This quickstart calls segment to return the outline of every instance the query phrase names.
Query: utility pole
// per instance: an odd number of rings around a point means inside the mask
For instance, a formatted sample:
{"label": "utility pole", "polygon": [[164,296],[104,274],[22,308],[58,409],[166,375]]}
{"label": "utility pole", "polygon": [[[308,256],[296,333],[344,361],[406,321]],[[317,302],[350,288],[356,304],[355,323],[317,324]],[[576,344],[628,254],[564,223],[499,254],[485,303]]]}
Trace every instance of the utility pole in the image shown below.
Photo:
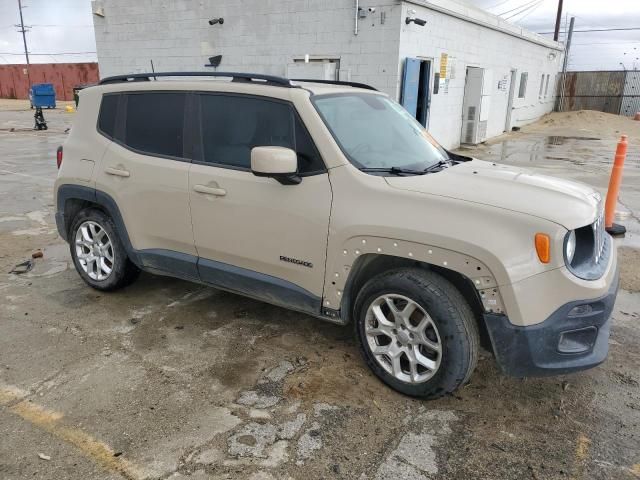
{"label": "utility pole", "polygon": [[570,51],[571,44],[575,21],[575,17],[571,17],[569,27],[565,49],[562,72],[562,86],[560,98],[560,106],[559,111],[563,111],[564,105],[565,91],[567,68],[568,68]]}
{"label": "utility pole", "polygon": [[554,34],[554,41],[558,41],[559,38],[560,22],[561,24],[563,5],[563,0],[558,0],[558,7],[556,20]]}
{"label": "utility pole", "polygon": [[18,0],[19,11],[20,17],[20,26],[16,25],[21,29],[19,30],[22,34],[27,67],[27,73],[29,88],[31,87],[30,72],[30,66],[29,57],[26,38],[26,33],[27,31],[25,27],[23,17],[21,0]]}
{"label": "utility pole", "polygon": [[571,45],[572,38],[574,27],[575,17],[571,17],[569,27],[565,49],[565,54],[563,64],[563,74],[565,74],[567,70]]}

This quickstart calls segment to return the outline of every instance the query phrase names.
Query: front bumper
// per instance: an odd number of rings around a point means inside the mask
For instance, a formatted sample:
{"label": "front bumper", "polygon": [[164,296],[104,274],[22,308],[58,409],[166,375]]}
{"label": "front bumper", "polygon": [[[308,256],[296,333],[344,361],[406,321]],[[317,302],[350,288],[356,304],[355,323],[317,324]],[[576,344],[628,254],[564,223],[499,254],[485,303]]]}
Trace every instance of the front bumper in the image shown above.
{"label": "front bumper", "polygon": [[619,284],[619,274],[617,270],[608,292],[599,298],[574,301],[564,304],[541,323],[529,326],[514,326],[506,315],[485,314],[485,321],[493,346],[495,357],[503,372],[509,375],[519,377],[556,375],[588,369],[597,366],[605,360],[608,352],[608,343],[610,327],[610,317],[615,301]]}

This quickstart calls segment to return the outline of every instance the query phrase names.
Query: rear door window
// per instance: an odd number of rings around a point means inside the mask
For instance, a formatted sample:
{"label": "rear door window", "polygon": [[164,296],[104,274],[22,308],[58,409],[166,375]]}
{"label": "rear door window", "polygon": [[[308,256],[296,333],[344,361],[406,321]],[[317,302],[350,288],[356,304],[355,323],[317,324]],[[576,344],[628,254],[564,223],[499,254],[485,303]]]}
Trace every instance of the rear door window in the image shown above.
{"label": "rear door window", "polygon": [[186,93],[162,92],[148,92],[144,93],[132,93],[126,94],[126,113],[123,143],[132,149],[141,153],[146,154],[179,158],[183,157],[184,145],[184,128]]}
{"label": "rear door window", "polygon": [[309,134],[291,105],[286,102],[249,96],[201,94],[200,98],[202,149],[204,162],[242,169],[251,169],[251,149],[258,146],[281,146],[295,150],[298,155],[298,170],[300,174],[324,171],[324,165]]}

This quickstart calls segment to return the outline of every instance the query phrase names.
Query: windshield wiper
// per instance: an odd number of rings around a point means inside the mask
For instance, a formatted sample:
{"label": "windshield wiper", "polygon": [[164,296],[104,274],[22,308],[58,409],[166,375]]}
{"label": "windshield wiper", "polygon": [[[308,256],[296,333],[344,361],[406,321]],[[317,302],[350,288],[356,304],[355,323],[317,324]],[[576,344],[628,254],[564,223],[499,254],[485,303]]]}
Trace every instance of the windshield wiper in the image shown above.
{"label": "windshield wiper", "polygon": [[441,170],[443,168],[451,166],[451,162],[450,164],[449,161],[445,160],[441,160],[428,167],[424,170],[424,173],[430,173]]}
{"label": "windshield wiper", "polygon": [[385,173],[389,173],[397,175],[404,175],[402,174],[411,175],[423,175],[429,172],[425,170],[416,170],[408,169],[397,167],[384,167],[380,168],[376,167],[364,167],[359,169],[367,173],[371,172],[372,173],[380,172]]}

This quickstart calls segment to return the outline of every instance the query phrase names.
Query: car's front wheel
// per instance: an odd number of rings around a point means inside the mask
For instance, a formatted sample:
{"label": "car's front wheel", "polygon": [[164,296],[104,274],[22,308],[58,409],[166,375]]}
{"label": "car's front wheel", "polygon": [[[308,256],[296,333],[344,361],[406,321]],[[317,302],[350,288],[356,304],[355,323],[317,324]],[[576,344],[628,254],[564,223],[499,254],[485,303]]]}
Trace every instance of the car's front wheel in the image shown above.
{"label": "car's front wheel", "polygon": [[139,274],[139,270],[129,259],[111,218],[101,211],[93,208],[80,211],[73,221],[69,238],[70,252],[76,269],[84,281],[93,288],[106,291],[113,290],[126,286],[135,280]]}
{"label": "car's front wheel", "polygon": [[408,395],[426,398],[436,398],[452,392],[468,380],[476,365],[479,345],[479,338],[477,325],[469,305],[457,289],[443,277],[433,272],[415,268],[406,268],[383,273],[371,279],[359,292],[355,304],[356,334],[360,348],[368,365],[379,378],[394,389]]}

